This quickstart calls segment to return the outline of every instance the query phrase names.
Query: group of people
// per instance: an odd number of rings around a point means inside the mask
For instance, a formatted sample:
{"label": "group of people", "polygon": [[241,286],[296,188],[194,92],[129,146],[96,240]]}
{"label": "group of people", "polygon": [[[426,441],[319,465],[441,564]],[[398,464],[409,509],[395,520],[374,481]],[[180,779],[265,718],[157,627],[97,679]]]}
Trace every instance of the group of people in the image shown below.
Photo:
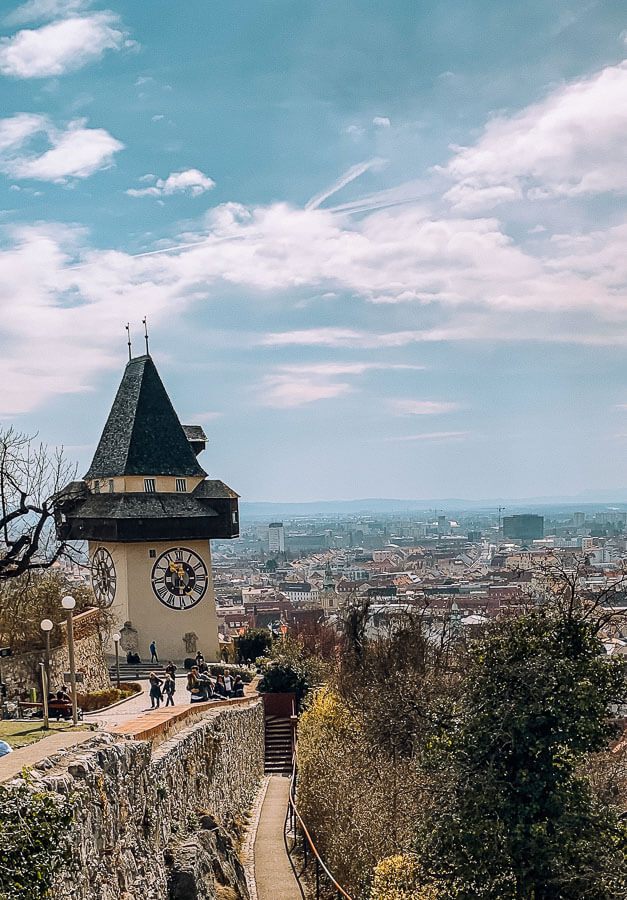
{"label": "group of people", "polygon": [[[196,664],[191,669],[187,676],[186,688],[190,695],[190,702],[199,702],[212,700],[219,700],[244,696],[244,682],[239,674],[231,675],[228,669],[214,679],[210,676],[209,668],[205,662],[203,655],[199,651],[196,656]],[[151,708],[159,708],[162,701],[165,700],[165,706],[174,706],[174,695],[176,691],[176,673],[177,667],[171,659],[165,669],[164,676],[160,677],[153,671],[149,675]]]}
{"label": "group of people", "polygon": [[72,718],[72,700],[67,687],[63,684],[62,688],[55,693],[49,692],[47,700],[48,709],[50,715],[55,715],[57,722],[62,718],[66,720]]}
{"label": "group of people", "polygon": [[223,674],[217,675],[214,681],[207,671],[201,671],[199,666],[193,666],[187,677],[187,683],[186,687],[190,694],[190,702],[199,702],[211,700],[222,700],[234,697],[244,697],[244,683],[240,675],[231,676],[227,668]]}

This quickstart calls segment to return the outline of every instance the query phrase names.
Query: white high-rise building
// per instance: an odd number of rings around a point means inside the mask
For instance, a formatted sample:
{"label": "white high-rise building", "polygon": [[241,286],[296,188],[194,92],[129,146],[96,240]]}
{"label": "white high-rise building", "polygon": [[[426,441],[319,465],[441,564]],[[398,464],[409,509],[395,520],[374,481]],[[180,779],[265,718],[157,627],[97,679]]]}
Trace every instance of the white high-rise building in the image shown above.
{"label": "white high-rise building", "polygon": [[285,550],[285,538],[284,527],[282,522],[269,523],[268,530],[269,553],[283,553]]}

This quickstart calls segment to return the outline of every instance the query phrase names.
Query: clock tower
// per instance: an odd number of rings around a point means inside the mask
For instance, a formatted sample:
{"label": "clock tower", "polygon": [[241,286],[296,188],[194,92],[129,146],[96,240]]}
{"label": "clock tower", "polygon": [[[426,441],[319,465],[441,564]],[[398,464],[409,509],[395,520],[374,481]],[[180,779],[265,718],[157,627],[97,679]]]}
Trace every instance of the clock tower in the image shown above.
{"label": "clock tower", "polygon": [[181,425],[151,357],[145,354],[129,361],[91,464],[82,482],[68,484],[58,501],[56,515],[57,536],[63,540],[88,540],[92,587],[101,604],[108,607],[128,649],[135,645],[142,659],[149,659],[149,645],[154,639],[160,659],[180,659],[201,650],[207,660],[218,660],[218,639],[211,565],[210,539],[239,536],[238,495],[221,481],[209,479],[196,458],[205,447],[206,437],[201,427]]}

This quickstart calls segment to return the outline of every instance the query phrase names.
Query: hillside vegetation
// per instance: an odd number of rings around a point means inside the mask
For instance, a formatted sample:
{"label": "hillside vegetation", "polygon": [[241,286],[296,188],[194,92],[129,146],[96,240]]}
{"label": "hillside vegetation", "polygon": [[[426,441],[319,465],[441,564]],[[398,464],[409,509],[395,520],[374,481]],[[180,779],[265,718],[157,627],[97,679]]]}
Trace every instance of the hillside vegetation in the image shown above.
{"label": "hillside vegetation", "polygon": [[372,642],[366,638],[367,610],[352,610],[335,670],[327,684],[312,695],[300,721],[298,804],[316,842],[335,876],[356,900],[581,900],[624,900],[627,893],[627,753],[615,742],[622,729],[615,712],[627,699],[627,662],[606,656],[599,635],[603,620],[589,604],[553,589],[550,601],[514,618],[498,622],[467,646],[454,632],[435,640],[421,616],[408,617],[386,636]]}

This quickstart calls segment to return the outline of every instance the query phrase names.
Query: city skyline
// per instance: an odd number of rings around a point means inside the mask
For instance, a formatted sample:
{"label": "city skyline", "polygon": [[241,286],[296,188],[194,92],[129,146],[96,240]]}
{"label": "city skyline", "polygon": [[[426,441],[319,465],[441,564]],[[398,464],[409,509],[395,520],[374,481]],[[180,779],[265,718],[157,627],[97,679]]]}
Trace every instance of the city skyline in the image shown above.
{"label": "city skyline", "polygon": [[61,445],[85,472],[126,363],[126,322],[130,320],[135,356],[143,351],[142,318],[147,315],[154,358],[182,420],[202,424],[210,440],[202,463],[211,475],[235,484],[245,501],[458,497],[466,499],[627,495],[622,463],[627,438],[625,165],[627,77],[625,15],[616,3],[531,2],[518,9],[454,0],[431,6],[396,0],[390,4],[268,1],[256,5],[189,2],[173,16],[171,4],[61,0],[33,0],[5,7],[0,40],[0,82],[4,101],[0,129],[1,421]]}

